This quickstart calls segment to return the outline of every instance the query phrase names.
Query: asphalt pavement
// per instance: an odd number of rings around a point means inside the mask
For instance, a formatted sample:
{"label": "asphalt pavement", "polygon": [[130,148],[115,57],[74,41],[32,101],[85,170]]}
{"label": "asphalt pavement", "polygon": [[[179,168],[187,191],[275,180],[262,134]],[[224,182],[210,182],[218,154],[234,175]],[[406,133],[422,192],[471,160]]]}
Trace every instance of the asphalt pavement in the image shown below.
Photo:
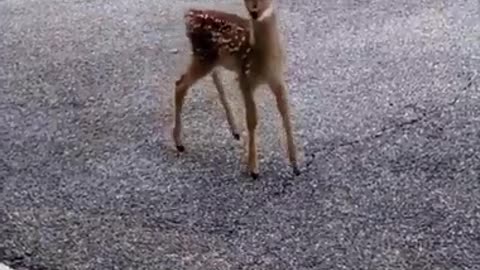
{"label": "asphalt pavement", "polygon": [[[293,177],[288,167],[281,124],[272,96],[265,87],[258,89],[260,178],[253,182],[247,174],[244,159],[244,138],[238,143],[230,135],[226,118],[210,78],[196,84],[187,97],[183,117],[185,154],[176,154],[170,137],[173,85],[184,68],[188,47],[181,16],[188,6],[209,7],[245,14],[240,0],[223,1],[109,0],[0,0],[0,262],[16,269],[386,269],[480,269],[480,3],[476,0],[399,0],[325,0],[277,1],[277,9],[288,55],[288,81],[297,143],[302,159],[302,176]],[[232,75],[224,71],[224,80],[238,121],[244,131],[243,106]]]}

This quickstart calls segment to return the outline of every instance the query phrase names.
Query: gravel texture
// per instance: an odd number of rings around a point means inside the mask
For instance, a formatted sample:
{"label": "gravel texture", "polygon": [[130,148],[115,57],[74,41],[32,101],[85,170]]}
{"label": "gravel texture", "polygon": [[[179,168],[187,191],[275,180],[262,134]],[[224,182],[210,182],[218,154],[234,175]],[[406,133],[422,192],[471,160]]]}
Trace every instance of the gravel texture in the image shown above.
{"label": "gravel texture", "polygon": [[[257,182],[249,180],[243,161],[243,145],[231,138],[225,116],[210,78],[199,82],[189,94],[184,112],[186,154],[176,155],[170,137],[172,88],[185,63],[187,45],[180,19],[186,6],[205,6],[244,13],[241,1],[145,0],[43,0],[0,0],[0,261],[17,269],[426,269],[445,270],[480,269],[480,23],[479,0],[411,0],[279,1],[278,10],[289,56],[288,85],[295,118],[296,136],[303,161],[303,175],[294,179],[287,165],[280,121],[271,95],[263,88],[258,91],[261,176]],[[240,96],[229,73],[224,76],[239,121],[244,126]]]}
{"label": "gravel texture", "polygon": [[4,264],[0,263],[0,270],[12,270],[12,269]]}

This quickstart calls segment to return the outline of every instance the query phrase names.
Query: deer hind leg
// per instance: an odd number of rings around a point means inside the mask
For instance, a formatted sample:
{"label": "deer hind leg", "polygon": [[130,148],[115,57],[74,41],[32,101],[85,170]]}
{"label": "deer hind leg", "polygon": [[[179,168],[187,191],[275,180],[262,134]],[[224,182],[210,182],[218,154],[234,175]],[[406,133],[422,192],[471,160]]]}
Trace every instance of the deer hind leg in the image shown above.
{"label": "deer hind leg", "polygon": [[277,105],[277,108],[281,116],[285,133],[286,133],[287,149],[289,160],[295,175],[299,175],[300,173],[297,162],[297,154],[292,132],[292,126],[290,116],[290,111],[287,92],[284,80],[272,80],[269,85],[275,97]]}
{"label": "deer hind leg", "polygon": [[248,134],[248,166],[250,174],[253,179],[257,179],[259,175],[257,158],[256,139],[257,116],[257,112],[256,105],[254,99],[254,89],[247,83],[245,79],[240,79],[240,86],[244,101]]}
{"label": "deer hind leg", "polygon": [[203,61],[197,57],[193,56],[191,62],[186,71],[175,83],[174,113],[174,125],[172,133],[176,148],[179,152],[183,152],[185,148],[182,143],[181,138],[182,123],[181,119],[181,115],[185,97],[187,93],[189,88],[196,82],[200,79],[207,75],[213,68],[213,64]]}
{"label": "deer hind leg", "polygon": [[223,85],[220,78],[218,71],[214,70],[211,75],[215,86],[218,92],[221,103],[225,110],[226,115],[230,130],[233,136],[236,140],[240,140],[240,137],[237,126],[236,126],[234,117],[229,103],[226,97]]}

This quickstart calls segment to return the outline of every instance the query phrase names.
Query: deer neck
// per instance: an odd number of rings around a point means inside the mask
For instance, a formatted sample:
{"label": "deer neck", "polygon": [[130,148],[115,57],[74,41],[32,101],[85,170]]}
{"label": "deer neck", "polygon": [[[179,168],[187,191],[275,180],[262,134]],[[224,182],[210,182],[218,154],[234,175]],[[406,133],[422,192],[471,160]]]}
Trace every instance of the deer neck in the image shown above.
{"label": "deer neck", "polygon": [[285,62],[283,49],[281,41],[275,13],[274,13],[260,21],[252,21],[253,43],[254,61],[258,75],[264,78],[272,76],[277,76],[282,71]]}
{"label": "deer neck", "polygon": [[276,15],[273,11],[268,17],[264,18],[260,21],[252,21],[252,26],[254,42],[254,47],[257,51],[262,52],[270,51],[276,49],[280,42],[278,28],[277,24]]}

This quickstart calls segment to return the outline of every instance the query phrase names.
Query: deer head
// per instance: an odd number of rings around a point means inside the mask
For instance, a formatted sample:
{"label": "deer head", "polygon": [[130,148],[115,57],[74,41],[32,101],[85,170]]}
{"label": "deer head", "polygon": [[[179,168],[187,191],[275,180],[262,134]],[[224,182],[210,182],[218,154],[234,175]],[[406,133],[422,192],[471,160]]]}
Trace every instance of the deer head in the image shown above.
{"label": "deer head", "polygon": [[244,0],[245,6],[251,18],[255,21],[262,21],[266,18],[270,17],[272,15],[273,9],[273,0]]}

